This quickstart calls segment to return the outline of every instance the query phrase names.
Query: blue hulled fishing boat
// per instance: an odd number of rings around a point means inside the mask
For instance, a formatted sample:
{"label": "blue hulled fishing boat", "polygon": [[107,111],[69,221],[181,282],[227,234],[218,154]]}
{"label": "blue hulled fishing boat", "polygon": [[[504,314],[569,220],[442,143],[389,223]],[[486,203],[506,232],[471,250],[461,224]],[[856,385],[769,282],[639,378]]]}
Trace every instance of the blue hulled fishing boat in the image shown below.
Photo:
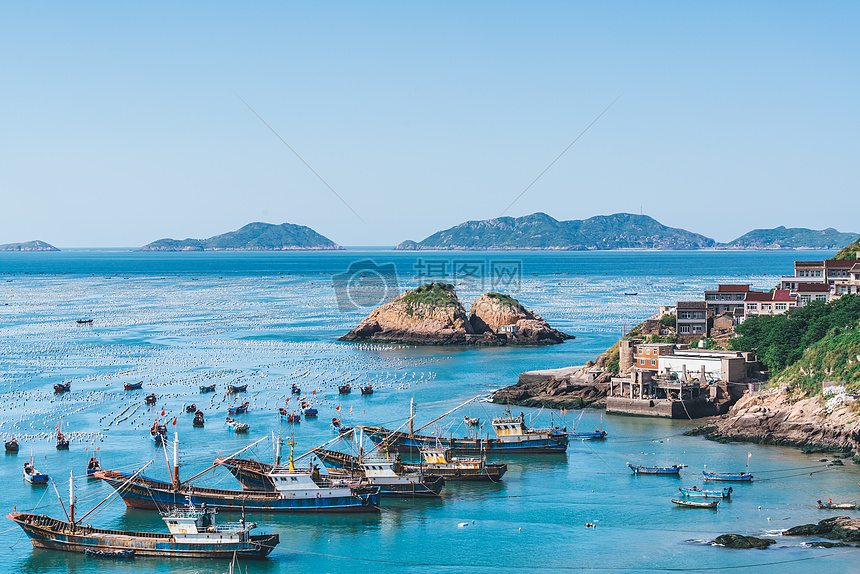
{"label": "blue hulled fishing boat", "polygon": [[745,482],[751,482],[754,476],[748,472],[738,473],[716,473],[707,471],[703,471],[704,478],[705,480],[718,481]]}
{"label": "blue hulled fishing boat", "polygon": [[684,465],[678,464],[665,467],[655,466],[646,466],[634,464],[628,462],[627,465],[636,475],[640,474],[657,475],[668,475],[679,476],[680,472]]}
{"label": "blue hulled fishing boat", "polygon": [[704,490],[694,486],[695,487],[678,487],[681,494],[688,497],[709,498],[729,498],[734,490],[730,487],[719,490]]}
{"label": "blue hulled fishing boat", "polygon": [[200,384],[199,389],[201,393],[215,392],[216,388],[216,384],[212,384],[210,385],[201,385]]}

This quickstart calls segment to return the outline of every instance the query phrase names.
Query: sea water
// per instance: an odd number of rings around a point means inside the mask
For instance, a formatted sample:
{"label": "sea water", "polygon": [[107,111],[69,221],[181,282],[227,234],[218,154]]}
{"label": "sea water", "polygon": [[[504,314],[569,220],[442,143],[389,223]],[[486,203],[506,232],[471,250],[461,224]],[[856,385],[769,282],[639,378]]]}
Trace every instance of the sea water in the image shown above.
{"label": "sea water", "polygon": [[[515,383],[521,371],[581,364],[608,348],[622,331],[654,313],[659,305],[695,298],[718,283],[739,282],[770,289],[791,271],[794,258],[819,259],[832,254],[819,252],[410,253],[370,250],[323,253],[139,253],[116,250],[0,254],[0,433],[18,435],[22,450],[0,462],[4,512],[27,510],[65,518],[53,486],[33,487],[22,480],[21,465],[32,457],[37,468],[51,475],[66,505],[70,470],[76,475],[78,518],[114,491],[103,482],[84,478],[87,459],[96,453],[104,468],[132,471],[152,460],[145,474],[165,480],[170,452],[151,443],[147,432],[155,417],[167,422],[171,438],[178,432],[182,479],[206,469],[217,456],[228,455],[273,432],[294,438],[296,456],[335,437],[330,420],[395,428],[407,420],[410,400],[416,401],[418,427],[469,398]],[[244,562],[250,572],[559,572],[588,569],[618,572],[718,570],[805,572],[827,568],[841,572],[860,571],[854,548],[817,549],[778,533],[785,528],[851,512],[828,513],[814,508],[816,499],[856,500],[860,473],[855,465],[829,466],[830,456],[779,447],[716,443],[682,434],[697,422],[608,416],[597,410],[561,412],[513,407],[535,425],[563,424],[584,431],[602,427],[610,433],[606,441],[573,442],[565,455],[507,456],[508,472],[499,483],[447,483],[439,500],[383,500],[379,514],[333,515],[247,515],[266,531],[279,533],[281,542],[268,559]],[[392,269],[400,292],[430,278],[456,282],[466,309],[478,294],[492,289],[510,293],[576,340],[549,347],[449,348],[337,343],[370,309],[342,309],[333,281],[358,261],[371,261],[380,269]],[[224,572],[228,565],[219,561],[139,558],[130,563],[34,548],[10,520],[0,531],[0,572]],[[715,511],[678,508],[670,502],[681,486],[702,485],[701,470],[737,472],[749,464],[755,483],[734,485],[734,495]],[[96,527],[161,532],[165,530],[157,512],[127,509],[116,496],[85,520]],[[477,401],[421,431],[464,437],[463,415],[481,418],[483,435],[505,407]],[[726,550],[709,543],[723,532],[773,536],[778,543],[765,551]],[[291,426],[281,421],[277,408],[297,409],[290,384],[296,383],[320,412],[318,417]],[[681,478],[631,475],[626,462],[654,465],[684,463]],[[248,435],[230,433],[224,424],[228,405],[250,400],[250,412],[236,417],[252,426]],[[220,488],[240,488],[225,471],[209,471],[193,483]],[[206,428],[193,428],[183,406],[195,403],[206,415]],[[69,451],[56,451],[52,435],[59,425],[73,438]],[[245,454],[271,462],[270,439]],[[52,384],[72,380],[72,393],[54,395]],[[229,383],[249,385],[247,394],[225,395]],[[143,391],[124,392],[122,383],[144,381]],[[361,396],[356,385],[370,382],[376,387],[373,395]],[[216,382],[216,394],[199,394],[198,386]],[[351,395],[337,395],[337,384],[352,383]],[[149,391],[159,396],[153,408],[142,403]],[[481,273],[453,273],[465,264]],[[333,447],[349,451],[351,444],[334,442]],[[75,321],[93,317],[91,327]]]}

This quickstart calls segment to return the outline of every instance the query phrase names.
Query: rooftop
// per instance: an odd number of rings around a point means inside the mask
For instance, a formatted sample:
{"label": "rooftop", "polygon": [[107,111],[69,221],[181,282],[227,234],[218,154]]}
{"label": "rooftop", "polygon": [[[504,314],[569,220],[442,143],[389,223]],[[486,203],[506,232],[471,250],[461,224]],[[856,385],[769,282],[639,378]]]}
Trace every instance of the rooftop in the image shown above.
{"label": "rooftop", "polygon": [[796,302],[796,297],[792,295],[790,291],[777,289],[773,291],[768,292],[752,291],[748,293],[745,300],[748,301],[769,301],[792,302]]}
{"label": "rooftop", "polygon": [[[750,284],[720,284],[716,292],[725,293],[732,292],[739,293],[750,292]],[[713,291],[705,291],[708,292],[715,292]]]}
{"label": "rooftop", "polygon": [[827,293],[831,290],[829,284],[825,283],[798,283],[796,291],[808,293],[809,292],[816,292]]}
{"label": "rooftop", "polygon": [[704,301],[678,301],[676,307],[678,310],[685,309],[690,309],[703,310],[707,309],[707,303]]}

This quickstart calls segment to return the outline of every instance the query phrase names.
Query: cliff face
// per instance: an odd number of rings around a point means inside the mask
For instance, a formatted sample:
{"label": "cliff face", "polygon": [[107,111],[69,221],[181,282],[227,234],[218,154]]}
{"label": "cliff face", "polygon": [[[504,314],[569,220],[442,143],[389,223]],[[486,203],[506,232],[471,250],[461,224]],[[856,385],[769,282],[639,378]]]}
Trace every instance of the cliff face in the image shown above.
{"label": "cliff face", "polygon": [[[468,316],[450,284],[433,283],[408,291],[393,301],[377,308],[340,340],[349,341],[369,340],[383,342],[402,342],[422,344],[488,344],[492,345],[517,344],[548,344],[559,343],[572,337],[554,329],[540,317],[527,310],[513,298],[495,293],[483,295],[473,305]],[[502,325],[517,325],[518,332],[509,336],[501,332]]]}

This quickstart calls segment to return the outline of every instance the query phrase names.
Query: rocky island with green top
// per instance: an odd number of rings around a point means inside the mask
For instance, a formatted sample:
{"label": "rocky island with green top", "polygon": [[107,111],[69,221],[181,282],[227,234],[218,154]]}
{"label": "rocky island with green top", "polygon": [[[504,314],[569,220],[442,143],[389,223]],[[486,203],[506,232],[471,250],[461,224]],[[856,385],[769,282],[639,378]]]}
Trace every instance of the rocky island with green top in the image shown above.
{"label": "rocky island with green top", "polygon": [[444,283],[430,283],[405,292],[394,300],[377,308],[339,340],[346,341],[365,341],[430,345],[505,345],[509,344],[532,345],[556,344],[575,337],[554,329],[541,317],[528,310],[517,300],[507,295],[491,292],[480,296],[472,305],[468,314],[458,298],[452,285]]}
{"label": "rocky island with green top", "polygon": [[238,230],[218,235],[205,239],[161,239],[141,247],[138,251],[170,252],[175,251],[274,251],[297,250],[342,250],[342,247],[308,227],[287,223],[276,225],[267,223],[255,222],[244,226]]}
{"label": "rocky island with green top", "polygon": [[43,241],[36,240],[33,241],[18,243],[0,244],[0,252],[28,252],[51,251],[59,251],[61,250]]}

